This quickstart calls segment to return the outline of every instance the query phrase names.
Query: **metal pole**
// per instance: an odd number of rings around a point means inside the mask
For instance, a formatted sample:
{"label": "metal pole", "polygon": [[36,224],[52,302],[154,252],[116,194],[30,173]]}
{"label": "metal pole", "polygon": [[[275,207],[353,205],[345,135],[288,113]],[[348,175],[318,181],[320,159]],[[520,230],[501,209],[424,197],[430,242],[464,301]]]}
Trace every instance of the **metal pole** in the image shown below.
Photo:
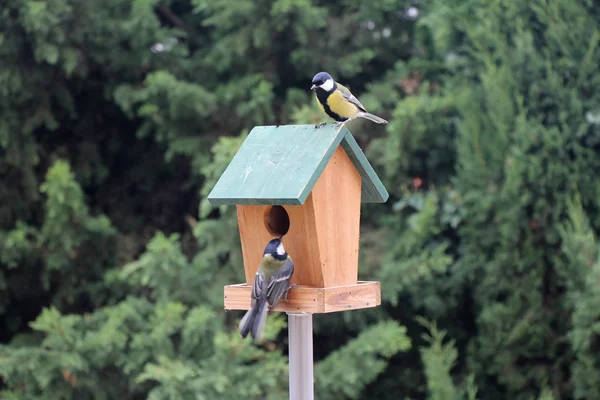
{"label": "metal pole", "polygon": [[313,354],[313,339],[312,314],[304,313],[288,313],[289,356],[289,400],[314,400],[314,395]]}

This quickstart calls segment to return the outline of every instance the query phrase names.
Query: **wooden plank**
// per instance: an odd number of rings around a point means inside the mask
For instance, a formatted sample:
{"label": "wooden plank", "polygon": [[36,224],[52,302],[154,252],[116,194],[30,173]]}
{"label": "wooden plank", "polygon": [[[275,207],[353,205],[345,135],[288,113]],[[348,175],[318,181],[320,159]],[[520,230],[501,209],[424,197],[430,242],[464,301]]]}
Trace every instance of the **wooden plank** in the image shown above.
{"label": "wooden plank", "polygon": [[323,287],[325,283],[323,275],[322,264],[323,256],[320,251],[317,224],[312,198],[312,192],[303,206],[284,206],[290,218],[290,229],[283,239],[284,246],[292,259],[295,267],[294,274],[291,281],[293,283],[315,287]]}
{"label": "wooden plank", "polygon": [[318,128],[312,125],[262,126],[256,127],[252,130],[208,196],[209,202],[214,205],[239,204],[260,204],[297,205],[302,205],[340,142],[363,179],[362,194],[362,202],[386,202],[389,194],[354,138],[345,126],[337,127],[333,124],[328,124]]}
{"label": "wooden plank", "polygon": [[[329,287],[351,284],[357,281],[358,267],[361,193],[361,178],[344,150],[339,145],[314,187],[305,204],[298,206],[281,206],[287,211],[290,222],[289,230],[283,240],[285,248],[296,265],[292,283],[317,287]],[[238,205],[237,210],[246,281],[251,283],[260,264],[264,248],[269,240],[275,237],[268,230],[265,224],[265,217],[272,206],[256,205]]]}
{"label": "wooden plank", "polygon": [[[317,289],[306,287],[296,287],[290,290],[287,301],[283,298],[273,311],[288,311],[314,313],[319,313],[319,294]],[[224,291],[224,308],[227,310],[248,310],[250,306],[251,285],[241,284],[225,286]]]}
{"label": "wooden plank", "polygon": [[[320,287],[324,287],[323,273],[321,269],[321,254],[320,256],[315,216],[311,194],[308,201],[303,206],[283,206],[287,212],[290,220],[289,232],[283,238],[284,247],[294,262],[295,270],[291,283]],[[254,276],[260,264],[265,246],[274,236],[270,234],[265,225],[265,215],[272,206],[248,205],[237,205],[237,211],[245,273],[247,283],[253,282]]]}
{"label": "wooden plank", "polygon": [[317,267],[323,276],[323,284],[317,287],[329,287],[346,285],[356,283],[358,276],[359,238],[360,226],[361,196],[361,176],[353,166],[352,162],[342,147],[339,145],[312,191],[312,206],[314,210],[314,219],[317,223],[315,227],[320,263]]}
{"label": "wooden plank", "polygon": [[274,237],[268,232],[264,222],[264,215],[272,207],[268,205],[236,205],[242,252],[244,263],[246,282],[251,284],[262,259],[264,249],[267,244]]}
{"label": "wooden plank", "polygon": [[[283,299],[272,311],[291,312],[326,313],[376,307],[381,304],[381,293],[380,282],[372,281],[358,281],[356,284],[325,288],[317,288],[302,286],[291,289],[287,301]],[[245,284],[225,285],[224,292],[224,310],[248,310],[250,306],[250,298],[251,286]]]}
{"label": "wooden plank", "polygon": [[347,132],[341,143],[342,146],[352,161],[362,178],[362,201],[368,203],[385,203],[389,197],[389,195],[385,187],[379,178],[358,144],[350,132]]}
{"label": "wooden plank", "polygon": [[335,150],[347,132],[346,128],[339,129],[332,125],[327,125],[317,129],[314,125],[289,125],[285,126],[266,126],[254,127],[208,196],[209,202],[214,205],[233,204],[263,204],[296,205],[303,204],[315,183]]}
{"label": "wooden plank", "polygon": [[325,292],[324,307],[327,312],[347,311],[350,310],[374,307],[381,304],[380,282],[371,282],[368,284],[361,284],[338,287],[328,288]]}

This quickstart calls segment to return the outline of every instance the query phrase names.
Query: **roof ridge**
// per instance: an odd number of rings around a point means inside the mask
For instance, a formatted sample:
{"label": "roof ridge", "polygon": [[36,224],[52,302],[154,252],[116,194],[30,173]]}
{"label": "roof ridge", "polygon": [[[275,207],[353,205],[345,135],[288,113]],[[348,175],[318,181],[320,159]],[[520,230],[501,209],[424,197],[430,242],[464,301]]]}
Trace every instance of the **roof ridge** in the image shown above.
{"label": "roof ridge", "polygon": [[338,146],[342,146],[360,175],[363,182],[362,189],[362,202],[385,202],[389,196],[384,186],[345,124],[338,128],[335,124],[328,124],[318,128],[313,125],[258,126],[252,129],[217,182],[208,196],[209,202],[214,205],[237,204],[265,204],[298,205],[303,204],[327,165]]}

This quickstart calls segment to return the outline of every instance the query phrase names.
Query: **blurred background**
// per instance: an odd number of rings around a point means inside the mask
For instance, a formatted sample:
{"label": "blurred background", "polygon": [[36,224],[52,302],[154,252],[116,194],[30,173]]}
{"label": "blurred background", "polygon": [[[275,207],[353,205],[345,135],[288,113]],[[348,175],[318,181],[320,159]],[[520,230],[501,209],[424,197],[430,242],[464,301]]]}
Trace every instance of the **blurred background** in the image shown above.
{"label": "blurred background", "polygon": [[3,0],[0,9],[0,399],[196,399],[287,399],[287,333],[285,313],[270,317],[266,341],[258,346],[240,338],[236,326],[243,312],[223,312],[223,285],[245,281],[234,207],[212,208],[205,198],[248,133],[256,125],[319,123],[326,120],[309,89],[314,73],[325,70],[352,90],[369,110],[391,121],[386,127],[358,120],[348,125],[391,194],[387,203],[362,205],[360,279],[382,281],[382,305],[374,309],[314,316],[316,399],[547,400],[600,398],[600,270],[598,233],[600,219],[600,5],[592,0],[111,0]]}

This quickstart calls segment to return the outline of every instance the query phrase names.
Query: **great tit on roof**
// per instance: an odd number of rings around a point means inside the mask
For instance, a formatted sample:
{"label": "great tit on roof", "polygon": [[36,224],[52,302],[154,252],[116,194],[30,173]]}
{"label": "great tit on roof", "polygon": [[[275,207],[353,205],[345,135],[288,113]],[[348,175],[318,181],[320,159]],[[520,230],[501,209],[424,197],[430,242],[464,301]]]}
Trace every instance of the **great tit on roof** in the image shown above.
{"label": "great tit on roof", "polygon": [[367,119],[379,124],[388,124],[386,120],[368,112],[356,97],[351,93],[349,89],[338,83],[326,72],[319,72],[313,77],[311,90],[315,90],[319,106],[326,114],[335,120],[338,124],[350,121],[358,117]]}
{"label": "great tit on roof", "polygon": [[275,307],[284,296],[287,300],[287,294],[290,288],[296,286],[288,284],[294,272],[294,264],[284,248],[281,238],[275,238],[268,242],[264,251],[263,257],[254,279],[251,294],[251,308],[246,312],[239,325],[240,334],[244,339],[250,332],[255,341],[262,340],[265,324],[266,326],[267,313]]}

